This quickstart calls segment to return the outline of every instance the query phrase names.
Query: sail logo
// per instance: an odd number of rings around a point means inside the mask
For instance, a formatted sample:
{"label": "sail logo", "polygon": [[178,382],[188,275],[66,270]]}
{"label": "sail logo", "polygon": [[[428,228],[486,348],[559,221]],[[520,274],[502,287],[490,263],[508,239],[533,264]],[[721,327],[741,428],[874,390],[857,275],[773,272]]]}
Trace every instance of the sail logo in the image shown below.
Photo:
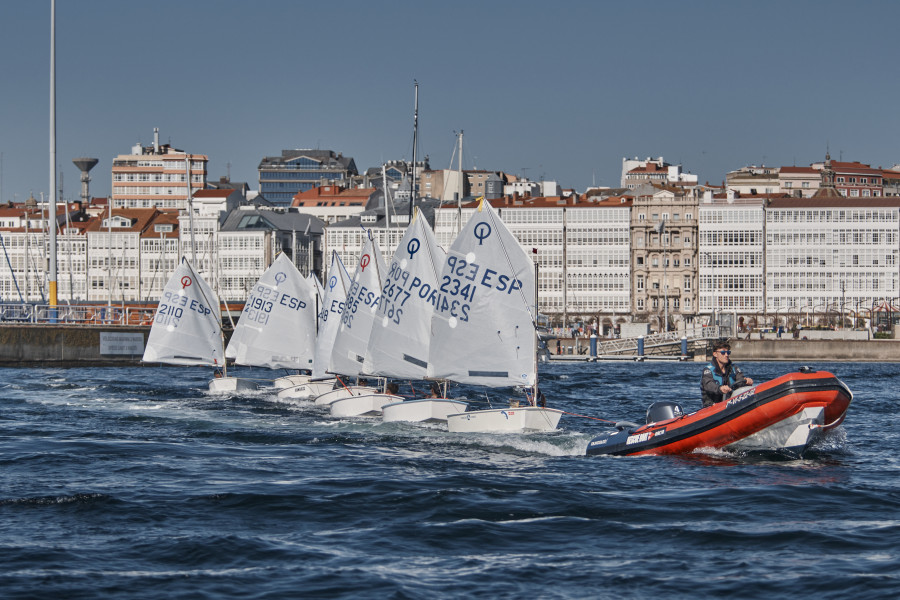
{"label": "sail logo", "polygon": [[491,234],[492,230],[490,226],[487,222],[480,222],[474,227],[473,231],[474,235],[479,241],[479,245],[483,245],[483,241],[488,238]]}
{"label": "sail logo", "polygon": [[284,272],[279,272],[275,274],[276,287],[282,283],[286,280],[287,276]]}
{"label": "sail logo", "polygon": [[366,268],[369,264],[371,259],[370,260],[370,255],[366,254],[361,257],[360,264],[360,269],[364,272]]}
{"label": "sail logo", "polygon": [[416,238],[412,238],[409,242],[407,246],[407,250],[409,254],[410,258],[411,258],[419,251],[420,247],[420,241]]}
{"label": "sail logo", "polygon": [[337,277],[333,276],[329,279],[329,290],[333,290],[336,285],[337,281]]}
{"label": "sail logo", "polygon": [[190,277],[186,275],[181,278],[182,289],[184,289],[192,285],[193,281],[192,281],[191,277]]}

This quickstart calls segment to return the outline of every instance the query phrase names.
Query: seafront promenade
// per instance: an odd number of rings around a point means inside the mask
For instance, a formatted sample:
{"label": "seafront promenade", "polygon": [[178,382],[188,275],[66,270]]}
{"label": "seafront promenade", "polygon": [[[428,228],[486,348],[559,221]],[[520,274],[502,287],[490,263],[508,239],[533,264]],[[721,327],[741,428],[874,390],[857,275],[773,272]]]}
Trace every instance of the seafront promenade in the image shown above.
{"label": "seafront promenade", "polygon": [[[38,324],[0,324],[0,366],[106,366],[139,364],[149,330],[148,326],[94,326]],[[862,362],[900,362],[900,340],[808,339],[740,339],[731,341],[735,361],[796,361],[819,362],[841,361]],[[591,358],[585,347],[585,353],[555,354],[555,343],[551,341],[550,361],[588,362]],[[694,347],[688,360],[708,361],[707,351]],[[600,357],[599,360],[636,360],[636,355],[623,354],[615,357]],[[646,360],[678,360],[679,356],[647,355]]]}

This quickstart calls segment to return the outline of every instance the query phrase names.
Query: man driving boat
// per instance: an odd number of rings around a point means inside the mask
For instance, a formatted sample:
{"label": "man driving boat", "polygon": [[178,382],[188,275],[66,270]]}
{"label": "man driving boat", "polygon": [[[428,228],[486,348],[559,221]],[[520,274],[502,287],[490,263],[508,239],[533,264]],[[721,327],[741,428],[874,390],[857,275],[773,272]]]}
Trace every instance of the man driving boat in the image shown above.
{"label": "man driving boat", "polygon": [[731,351],[730,344],[726,341],[720,341],[713,346],[712,361],[705,367],[701,379],[702,404],[704,408],[727,399],[733,390],[740,387],[753,385],[752,378],[746,377],[738,366],[731,362],[730,357]]}

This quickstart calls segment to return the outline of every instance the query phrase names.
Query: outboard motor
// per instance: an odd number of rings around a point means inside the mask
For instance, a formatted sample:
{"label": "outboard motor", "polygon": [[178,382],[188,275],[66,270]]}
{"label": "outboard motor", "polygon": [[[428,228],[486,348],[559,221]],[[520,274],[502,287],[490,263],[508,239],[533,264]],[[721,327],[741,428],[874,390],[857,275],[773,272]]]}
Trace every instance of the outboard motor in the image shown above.
{"label": "outboard motor", "polygon": [[677,403],[666,401],[661,401],[651,404],[647,411],[646,422],[647,424],[680,417],[684,414],[681,406]]}

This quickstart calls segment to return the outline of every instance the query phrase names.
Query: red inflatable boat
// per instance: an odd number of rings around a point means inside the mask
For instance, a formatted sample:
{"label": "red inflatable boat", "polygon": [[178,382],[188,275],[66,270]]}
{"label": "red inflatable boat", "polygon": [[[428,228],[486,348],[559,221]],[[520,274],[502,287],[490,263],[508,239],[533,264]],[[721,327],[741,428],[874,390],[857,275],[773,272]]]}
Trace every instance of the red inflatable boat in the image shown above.
{"label": "red inflatable boat", "polygon": [[688,453],[700,448],[719,448],[741,452],[775,452],[800,458],[811,443],[825,431],[838,426],[843,420],[852,398],[849,388],[832,373],[801,368],[800,370],[754,386],[737,390],[729,399],[686,415],[675,402],[656,402],[648,410],[646,424],[616,423],[617,430],[594,438],[588,445],[587,455],[632,455]]}

